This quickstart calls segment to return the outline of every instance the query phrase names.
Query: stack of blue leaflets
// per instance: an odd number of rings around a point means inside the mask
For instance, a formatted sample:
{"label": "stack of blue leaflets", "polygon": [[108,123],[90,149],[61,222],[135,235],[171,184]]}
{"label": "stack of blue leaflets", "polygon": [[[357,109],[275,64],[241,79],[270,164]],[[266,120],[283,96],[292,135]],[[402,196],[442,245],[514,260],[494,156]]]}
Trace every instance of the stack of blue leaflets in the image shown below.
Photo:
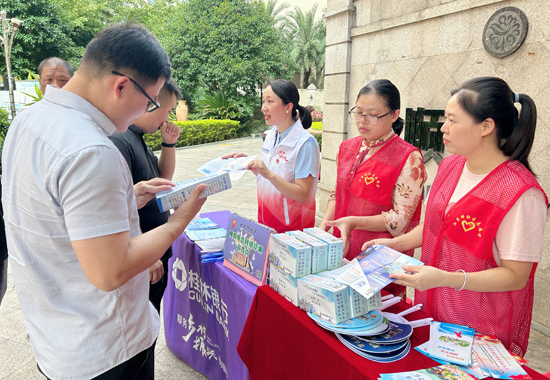
{"label": "stack of blue leaflets", "polygon": [[205,263],[221,261],[224,259],[224,255],[223,252],[216,252],[214,253],[206,253],[201,255],[201,263]]}
{"label": "stack of blue leaflets", "polygon": [[357,354],[363,357],[376,362],[387,363],[399,360],[406,356],[410,350],[410,343],[409,339],[412,334],[413,328],[408,324],[389,321],[380,311],[375,310],[363,315],[338,324],[332,324],[310,313],[307,314],[320,326],[330,331],[334,332],[336,336],[344,345]]}

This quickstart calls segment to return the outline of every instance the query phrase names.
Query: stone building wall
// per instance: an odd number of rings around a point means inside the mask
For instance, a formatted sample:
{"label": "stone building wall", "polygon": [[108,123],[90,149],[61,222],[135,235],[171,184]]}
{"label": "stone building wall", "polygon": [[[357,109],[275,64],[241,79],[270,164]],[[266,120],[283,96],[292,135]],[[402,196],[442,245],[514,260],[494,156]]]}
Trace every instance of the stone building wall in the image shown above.
{"label": "stone building wall", "polygon": [[[323,149],[318,217],[322,217],[328,197],[335,184],[336,172],[336,157],[339,144],[344,140],[358,135],[355,125],[347,117],[347,112],[354,104],[358,92],[363,85],[374,79],[385,78],[391,80],[401,91],[402,116],[406,107],[419,107],[444,109],[451,90],[470,78],[481,76],[497,76],[506,80],[513,90],[530,95],[538,107],[538,120],[536,137],[530,161],[542,187],[550,195],[550,22],[550,5],[546,0],[328,0],[326,17],[327,34]],[[494,58],[485,51],[482,40],[482,32],[487,21],[494,12],[506,6],[515,6],[525,13],[529,22],[529,29],[525,42],[514,54],[503,58]],[[550,337],[550,304],[546,290],[550,288],[550,229],[547,225],[543,258],[537,270],[533,328]],[[432,159],[428,164],[431,184],[437,168]]]}

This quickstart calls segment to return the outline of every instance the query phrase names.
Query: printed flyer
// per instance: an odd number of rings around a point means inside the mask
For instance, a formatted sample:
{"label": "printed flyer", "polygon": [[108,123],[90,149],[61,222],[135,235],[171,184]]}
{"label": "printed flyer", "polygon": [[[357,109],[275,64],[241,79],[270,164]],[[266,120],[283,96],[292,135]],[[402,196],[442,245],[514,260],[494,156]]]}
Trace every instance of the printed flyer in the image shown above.
{"label": "printed flyer", "polygon": [[451,363],[466,366],[471,364],[472,349],[475,332],[475,330],[466,326],[451,324],[440,322],[433,322],[430,332],[430,345],[426,348],[431,356],[438,358]]}
{"label": "printed flyer", "polygon": [[487,335],[475,334],[475,339],[473,349],[482,364],[494,379],[531,379],[531,377],[525,372],[521,366],[505,348],[501,342],[495,336]]}
{"label": "printed flyer", "polygon": [[231,181],[236,181],[241,178],[244,174],[247,166],[250,162],[256,158],[256,155],[244,157],[222,159],[221,156],[214,159],[204,164],[197,169],[197,171],[206,175],[220,174],[229,173]]}

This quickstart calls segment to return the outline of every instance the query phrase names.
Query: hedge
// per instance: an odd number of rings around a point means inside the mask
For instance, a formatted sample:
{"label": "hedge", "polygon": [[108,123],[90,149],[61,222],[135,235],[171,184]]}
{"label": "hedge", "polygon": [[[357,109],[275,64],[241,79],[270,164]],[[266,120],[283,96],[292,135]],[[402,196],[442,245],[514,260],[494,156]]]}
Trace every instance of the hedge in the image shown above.
{"label": "hedge", "polygon": [[[322,122],[313,122],[311,128],[314,130],[322,131]],[[318,142],[319,146],[320,150],[321,149],[322,143],[322,135],[316,135],[315,137]]]}
{"label": "hedge", "polygon": [[[206,119],[207,120],[183,121],[173,122],[180,127],[181,132],[175,147],[182,147],[232,139],[237,137],[237,132],[240,126],[239,121]],[[157,133],[144,135],[144,140],[149,147],[153,150],[160,150],[162,141],[160,131],[155,132]]]}

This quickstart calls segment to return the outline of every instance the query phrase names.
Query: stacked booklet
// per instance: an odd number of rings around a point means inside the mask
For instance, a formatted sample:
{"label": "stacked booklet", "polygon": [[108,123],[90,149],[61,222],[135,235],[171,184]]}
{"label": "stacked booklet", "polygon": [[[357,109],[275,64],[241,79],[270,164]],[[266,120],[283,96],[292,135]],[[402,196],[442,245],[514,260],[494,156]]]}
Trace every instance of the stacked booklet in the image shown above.
{"label": "stacked booklet", "polygon": [[213,195],[229,189],[232,187],[229,174],[225,173],[226,174],[219,174],[176,182],[176,186],[169,190],[156,193],[156,200],[160,212],[164,212],[176,208],[188,199],[195,188],[201,184],[206,184],[207,186],[198,199]]}
{"label": "stacked booklet", "polygon": [[416,347],[415,349],[442,364],[457,364],[460,369],[466,372],[476,379],[491,377],[498,379],[530,379],[530,377],[512,355],[507,351],[499,340],[493,336],[476,334],[474,330],[465,326],[434,322],[430,329],[430,341]]}
{"label": "stacked booklet", "polygon": [[185,230],[185,234],[201,248],[201,262],[204,263],[213,262],[223,260],[223,250],[227,233],[226,229],[220,227],[219,225],[208,218],[203,218],[197,217],[191,221]]}
{"label": "stacked booklet", "polygon": [[344,345],[357,354],[372,361],[383,363],[393,362],[402,359],[409,353],[411,345],[409,338],[412,335],[413,327],[406,323],[401,323],[390,321],[379,310],[374,310],[362,316],[354,318],[338,324],[333,324],[326,321],[311,313],[307,313],[318,325],[327,330],[334,332],[336,336]]}

